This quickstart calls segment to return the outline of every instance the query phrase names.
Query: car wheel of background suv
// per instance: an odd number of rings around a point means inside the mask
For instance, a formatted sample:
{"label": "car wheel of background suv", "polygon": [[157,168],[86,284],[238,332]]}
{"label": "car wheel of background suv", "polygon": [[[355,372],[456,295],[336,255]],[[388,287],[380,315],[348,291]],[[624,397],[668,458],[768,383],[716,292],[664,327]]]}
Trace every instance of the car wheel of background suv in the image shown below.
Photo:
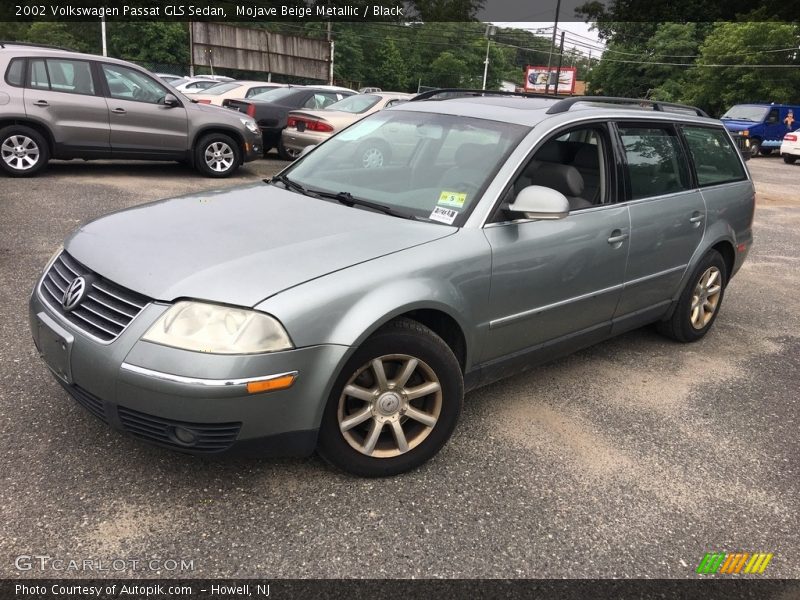
{"label": "car wheel of background suv", "polygon": [[715,250],[710,250],[699,263],[680,296],[677,307],[669,319],[658,323],[658,329],[660,333],[680,342],[693,342],[702,338],[710,329],[719,313],[727,283],[726,265],[721,255]]}
{"label": "car wheel of background suv", "polygon": [[199,171],[207,176],[218,178],[228,177],[238,168],[241,162],[241,152],[237,143],[230,136],[219,133],[214,133],[203,136],[195,148],[195,164]]}
{"label": "car wheel of background suv", "polygon": [[335,466],[356,475],[368,477],[390,476],[410,470],[422,464],[435,455],[450,437],[458,420],[463,400],[463,380],[459,363],[449,346],[434,332],[418,322],[405,318],[396,320],[381,328],[360,347],[347,362],[335,383],[324,412],[319,433],[318,450],[322,457]]}
{"label": "car wheel of background suv", "polygon": [[45,167],[49,159],[49,150],[46,140],[34,129],[21,125],[11,125],[0,130],[0,166],[8,174],[15,177],[27,177],[35,175]]}

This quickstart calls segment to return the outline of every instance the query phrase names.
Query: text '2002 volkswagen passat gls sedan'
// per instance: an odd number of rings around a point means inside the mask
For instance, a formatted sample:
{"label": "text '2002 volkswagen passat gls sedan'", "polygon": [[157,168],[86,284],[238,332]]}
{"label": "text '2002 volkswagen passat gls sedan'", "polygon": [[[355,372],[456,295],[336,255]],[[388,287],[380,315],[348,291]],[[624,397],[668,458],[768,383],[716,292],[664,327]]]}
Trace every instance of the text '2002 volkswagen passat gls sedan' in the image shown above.
{"label": "text '2002 volkswagen passat gls sedan'", "polygon": [[[219,452],[236,447],[267,454],[302,455],[315,451],[338,467],[363,476],[392,475],[416,467],[434,455],[454,431],[465,391],[650,322],[677,341],[692,342],[704,336],[718,316],[726,286],[750,250],[755,192],[743,159],[720,122],[684,107],[570,99],[561,100],[497,95],[415,100],[375,114],[340,132],[264,184],[161,201],[118,212],[79,227],[50,261],[30,300],[30,319],[36,346],[55,376],[78,402],[112,427],[157,444],[193,453]],[[368,168],[359,158],[367,148],[379,144],[392,150],[380,167]]]}

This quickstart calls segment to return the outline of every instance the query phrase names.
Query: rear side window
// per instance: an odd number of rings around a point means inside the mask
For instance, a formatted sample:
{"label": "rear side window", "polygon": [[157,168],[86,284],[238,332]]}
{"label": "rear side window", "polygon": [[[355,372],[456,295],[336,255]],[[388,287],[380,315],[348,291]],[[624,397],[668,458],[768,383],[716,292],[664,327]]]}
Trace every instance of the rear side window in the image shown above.
{"label": "rear side window", "polygon": [[619,132],[626,156],[631,192],[631,200],[674,193],[691,189],[687,162],[679,138],[671,126],[635,126],[619,125]]}
{"label": "rear side window", "polygon": [[21,87],[23,85],[24,69],[24,59],[16,58],[11,60],[8,66],[5,79],[8,84]]}
{"label": "rear side window", "polygon": [[693,159],[699,185],[706,186],[747,179],[739,157],[738,152],[733,146],[724,131],[714,128],[684,126],[682,129]]}
{"label": "rear side window", "polygon": [[89,95],[94,95],[95,89],[89,62],[64,59],[32,59],[28,86],[35,89],[48,89],[53,91]]}

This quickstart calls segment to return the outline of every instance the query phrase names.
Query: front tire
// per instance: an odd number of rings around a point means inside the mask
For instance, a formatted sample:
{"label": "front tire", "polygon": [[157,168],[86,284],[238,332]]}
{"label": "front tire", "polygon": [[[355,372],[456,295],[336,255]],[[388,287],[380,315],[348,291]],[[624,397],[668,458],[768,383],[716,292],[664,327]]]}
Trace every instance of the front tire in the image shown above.
{"label": "front tire", "polygon": [[719,314],[727,282],[727,268],[721,255],[716,250],[711,250],[700,261],[680,296],[676,309],[670,318],[657,324],[660,333],[677,341],[685,343],[697,341],[706,335]]}
{"label": "front tire", "polygon": [[318,451],[323,458],[336,467],[355,475],[367,477],[378,477],[395,475],[418,467],[435,455],[451,436],[460,414],[463,401],[463,378],[458,361],[450,348],[437,334],[418,322],[403,318],[390,322],[365,341],[347,362],[336,380],[324,412],[319,434]]}
{"label": "front tire", "polygon": [[755,139],[751,139],[750,146],[749,148],[751,157],[754,158],[760,155],[761,147],[761,140],[757,138],[753,138]]}
{"label": "front tire", "polygon": [[201,138],[195,149],[195,164],[199,172],[209,177],[222,178],[230,176],[241,165],[241,150],[238,144],[228,135],[217,133],[212,133]]}
{"label": "front tire", "polygon": [[31,177],[42,171],[45,167],[49,159],[49,148],[46,141],[42,135],[32,128],[21,125],[11,125],[0,130],[0,167],[8,174],[13,177]]}
{"label": "front tire", "polygon": [[798,157],[797,156],[785,154],[784,156],[783,154],[783,159],[786,164],[794,164],[796,161]]}

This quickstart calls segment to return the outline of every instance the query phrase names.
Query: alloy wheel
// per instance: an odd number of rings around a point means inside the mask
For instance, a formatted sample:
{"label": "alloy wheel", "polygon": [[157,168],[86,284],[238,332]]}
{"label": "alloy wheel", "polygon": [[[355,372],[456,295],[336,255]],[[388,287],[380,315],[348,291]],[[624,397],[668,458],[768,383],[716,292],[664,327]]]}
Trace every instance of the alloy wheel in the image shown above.
{"label": "alloy wheel", "polygon": [[5,163],[10,167],[19,171],[26,171],[34,167],[39,161],[41,154],[39,147],[35,141],[29,137],[24,135],[12,135],[5,139],[0,147],[0,155]]}
{"label": "alloy wheel", "polygon": [[429,365],[417,358],[403,354],[392,354],[375,358],[358,368],[344,386],[338,405],[337,416],[340,431],[349,445],[362,454],[376,458],[390,458],[406,453],[421,444],[433,430],[439,418],[442,407],[442,389],[439,379]]}
{"label": "alloy wheel", "polygon": [[211,170],[220,173],[227,171],[233,166],[235,157],[233,149],[227,143],[218,141],[212,143],[207,146],[204,155],[206,163]]}
{"label": "alloy wheel", "polygon": [[703,329],[712,319],[718,307],[720,301],[722,289],[721,283],[722,277],[720,270],[716,267],[712,266],[707,269],[699,279],[692,296],[690,318],[692,326],[696,329]]}

